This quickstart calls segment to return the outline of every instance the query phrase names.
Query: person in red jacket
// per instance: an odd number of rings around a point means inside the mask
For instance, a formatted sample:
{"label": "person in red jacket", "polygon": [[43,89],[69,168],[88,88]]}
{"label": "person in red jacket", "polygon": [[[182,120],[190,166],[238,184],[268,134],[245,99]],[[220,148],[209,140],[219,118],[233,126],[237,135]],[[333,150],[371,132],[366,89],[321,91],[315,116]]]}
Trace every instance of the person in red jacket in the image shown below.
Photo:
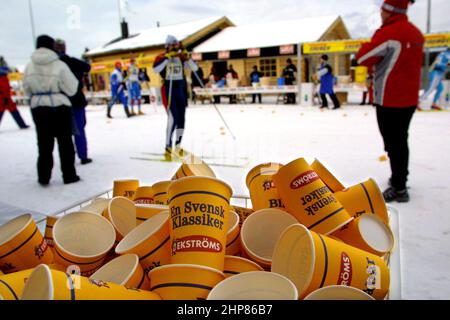
{"label": "person in red jacket", "polygon": [[16,104],[12,99],[11,94],[11,89],[9,81],[7,75],[11,71],[6,62],[2,56],[0,56],[0,124],[5,111],[9,111],[16,122],[20,129],[25,129],[30,128],[24,121],[20,114]]}
{"label": "person in red jacket", "polygon": [[410,123],[419,101],[419,95],[421,72],[423,60],[424,37],[418,28],[408,21],[407,12],[408,6],[415,1],[409,0],[385,0],[381,7],[382,26],[377,30],[369,43],[363,45],[357,55],[358,64],[374,69],[374,104],[377,110],[377,118],[380,131],[384,141],[385,149],[388,153],[390,160],[392,174],[390,180],[390,186],[383,194],[386,201],[409,202],[409,196],[406,185],[408,174],[409,157],[408,134]]}

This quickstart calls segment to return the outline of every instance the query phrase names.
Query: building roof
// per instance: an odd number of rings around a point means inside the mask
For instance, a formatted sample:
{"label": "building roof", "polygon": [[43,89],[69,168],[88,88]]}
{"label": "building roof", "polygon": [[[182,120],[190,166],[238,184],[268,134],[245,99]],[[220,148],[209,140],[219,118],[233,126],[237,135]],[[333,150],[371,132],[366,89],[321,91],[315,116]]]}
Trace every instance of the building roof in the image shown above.
{"label": "building roof", "polygon": [[333,25],[342,20],[338,15],[328,16],[281,21],[240,26],[229,27],[197,46],[193,51],[201,53],[234,50],[240,50],[252,48],[260,48],[317,41],[320,40]]}
{"label": "building roof", "polygon": [[177,24],[151,28],[142,31],[125,39],[108,43],[108,44],[95,48],[85,53],[87,57],[137,49],[142,48],[165,45],[167,35],[174,35],[178,40],[182,41],[209,27],[214,24],[225,21],[229,24],[226,25],[232,25],[234,24],[225,17],[214,17]]}

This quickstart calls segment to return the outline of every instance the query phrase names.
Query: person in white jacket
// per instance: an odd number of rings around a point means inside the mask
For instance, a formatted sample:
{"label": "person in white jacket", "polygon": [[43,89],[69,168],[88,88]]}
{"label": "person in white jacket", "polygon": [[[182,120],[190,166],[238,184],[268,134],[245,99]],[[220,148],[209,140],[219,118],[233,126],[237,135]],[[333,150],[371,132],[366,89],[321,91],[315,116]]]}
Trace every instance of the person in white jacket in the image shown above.
{"label": "person in white jacket", "polygon": [[45,186],[49,184],[53,165],[53,151],[55,139],[58,143],[62,174],[64,183],[68,184],[80,181],[75,169],[75,153],[72,138],[72,116],[71,103],[68,97],[75,95],[78,87],[78,81],[67,65],[61,61],[54,49],[55,40],[45,34],[37,38],[36,50],[31,57],[31,61],[26,67],[23,79],[23,84],[26,95],[30,98],[30,103],[32,114],[36,129],[39,155],[37,163],[38,181],[41,185]]}

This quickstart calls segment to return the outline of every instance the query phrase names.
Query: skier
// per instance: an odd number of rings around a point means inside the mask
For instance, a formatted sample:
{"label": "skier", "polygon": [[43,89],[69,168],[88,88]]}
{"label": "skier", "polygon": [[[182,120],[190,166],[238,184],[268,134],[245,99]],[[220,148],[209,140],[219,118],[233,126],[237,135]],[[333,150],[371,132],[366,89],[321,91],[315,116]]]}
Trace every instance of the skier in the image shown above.
{"label": "skier", "polygon": [[30,127],[25,123],[20,114],[15,103],[11,97],[10,84],[7,75],[11,70],[9,68],[6,62],[2,56],[0,56],[0,124],[4,113],[7,109],[10,112],[20,129],[26,129]]}
{"label": "skier", "polygon": [[389,181],[390,186],[383,194],[385,202],[408,202],[410,199],[406,185],[408,176],[409,157],[408,134],[410,124],[419,100],[420,78],[423,59],[424,37],[418,28],[408,21],[407,10],[411,0],[385,0],[381,8],[382,25],[375,33],[370,42],[363,44],[357,55],[358,64],[371,68],[374,67],[374,103],[376,110],[379,129],[384,141],[385,149],[388,153],[391,167],[391,177]]}
{"label": "skier", "polygon": [[321,108],[328,108],[328,104],[326,95],[328,94],[332,100],[334,105],[333,111],[340,108],[340,104],[338,99],[335,93],[333,88],[334,84],[334,78],[332,68],[328,62],[328,55],[322,55],[321,59],[321,63],[318,70],[317,74],[317,78],[320,79],[320,94],[322,102]]}
{"label": "skier", "polygon": [[439,105],[438,107],[438,102],[441,96],[444,89],[442,82],[446,72],[447,66],[450,60],[450,47],[448,47],[446,51],[440,53],[434,62],[430,69],[429,79],[430,83],[428,88],[421,97],[421,101],[426,100],[433,91],[437,89],[433,102],[432,109],[437,110],[443,110]]}
{"label": "skier", "polygon": [[128,69],[128,78],[127,85],[129,93],[130,100],[131,114],[135,115],[134,110],[134,105],[137,104],[138,108],[138,115],[145,115],[141,110],[141,98],[142,100],[141,91],[141,87],[139,79],[139,70],[136,64],[136,61],[133,57],[130,61],[130,65]]}
{"label": "skier", "polygon": [[119,61],[115,63],[115,69],[112,74],[110,79],[111,87],[112,100],[108,106],[107,111],[107,117],[112,118],[111,114],[111,110],[116,101],[119,100],[123,104],[125,113],[128,118],[132,116],[129,111],[128,106],[128,102],[124,92],[125,84],[124,78],[122,74],[122,63]]}
{"label": "skier", "polygon": [[[158,56],[155,60],[153,67],[153,71],[160,74],[163,80],[162,94],[168,114],[168,118],[166,134],[166,139],[165,158],[170,161],[173,154],[183,157],[185,153],[181,146],[185,125],[185,114],[188,100],[187,93],[187,84],[184,72],[184,67],[189,67],[193,72],[197,72],[198,68],[196,64],[191,58],[189,53],[173,35],[168,35],[165,46],[166,51]],[[176,131],[175,148],[173,150],[173,136]]]}

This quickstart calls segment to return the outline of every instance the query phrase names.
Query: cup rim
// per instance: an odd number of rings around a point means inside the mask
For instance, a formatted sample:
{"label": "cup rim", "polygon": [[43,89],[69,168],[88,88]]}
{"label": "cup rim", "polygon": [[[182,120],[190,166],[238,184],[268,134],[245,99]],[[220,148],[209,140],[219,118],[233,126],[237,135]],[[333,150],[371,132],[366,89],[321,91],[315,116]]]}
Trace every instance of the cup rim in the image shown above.
{"label": "cup rim", "polygon": [[[55,222],[53,229],[52,234],[55,246],[55,250],[60,251],[68,255],[79,258],[86,259],[97,258],[106,255],[111,249],[114,245],[116,240],[116,231],[113,225],[104,217],[100,215],[87,211],[76,211],[63,216]],[[95,217],[101,221],[112,230],[112,240],[110,245],[108,245],[108,249],[103,251],[100,253],[93,255],[81,255],[69,252],[59,243],[55,236],[55,232],[57,225],[61,223],[65,217],[69,216],[75,214],[86,214],[91,215]]]}
{"label": "cup rim", "polygon": [[[171,181],[171,183],[169,186],[168,191],[173,188],[177,185],[189,180],[194,180],[192,181],[199,180],[207,180],[219,183],[226,187],[229,192],[231,198],[232,194],[233,196],[233,191],[231,187],[225,182],[219,179],[211,177],[201,176],[191,176],[187,177],[183,177],[177,180]],[[172,199],[169,199],[169,203],[170,201]]]}
{"label": "cup rim", "polygon": [[[358,232],[360,233],[362,239],[366,244],[369,247],[375,251],[384,255],[385,254],[392,251],[394,247],[395,243],[395,237],[390,227],[387,226],[379,217],[374,215],[370,213],[367,214],[367,213],[356,219]],[[389,247],[386,252],[384,249],[378,248],[374,246],[364,237],[364,234],[361,229],[360,223],[364,218],[365,221],[367,219],[371,220],[379,225],[386,231],[385,235],[389,238],[388,240],[390,244],[389,243]]]}
{"label": "cup rim", "polygon": [[[288,227],[281,235],[276,243],[274,252],[276,252],[280,244],[284,239],[286,235],[290,232],[296,232],[302,236],[294,241],[298,242],[297,241],[305,236],[306,236],[309,243],[307,244],[310,246],[312,254],[311,255],[311,259],[307,272],[308,275],[304,283],[302,288],[297,288],[300,296],[302,296],[308,288],[311,283],[314,272],[315,264],[316,260],[315,247],[314,240],[311,231],[301,224],[295,224]],[[284,275],[289,278],[289,276],[282,273],[273,269],[279,269],[275,266],[278,266],[277,259],[273,259],[271,268],[271,272],[278,273]],[[290,256],[284,255],[285,256],[283,260],[286,260],[281,264],[284,269],[286,265],[289,265]],[[297,287],[297,284],[293,281],[292,281],[295,285]]]}
{"label": "cup rim", "polygon": [[170,264],[166,265],[160,266],[151,270],[148,274],[149,278],[153,274],[157,272],[162,271],[166,269],[179,268],[187,268],[200,269],[206,271],[210,271],[224,277],[225,279],[225,274],[222,272],[218,270],[211,267],[201,265],[191,264]]}
{"label": "cup rim", "polygon": [[233,225],[227,232],[227,236],[233,233],[239,225],[240,221],[240,216],[233,210],[229,210],[230,213],[236,217],[237,217],[236,221]]}
{"label": "cup rim", "polygon": [[165,181],[161,181],[154,183],[151,187],[153,188],[162,186],[166,184],[170,185],[173,181],[171,180],[163,180]]}
{"label": "cup rim", "polygon": [[[127,253],[141,245],[150,238],[157,233],[162,230],[162,229],[168,222],[170,218],[170,214],[169,211],[163,211],[148,219],[142,223],[138,226],[137,226],[120,241],[117,245],[115,249],[116,254],[122,255]],[[147,224],[145,223],[150,224],[151,219],[159,215],[164,215],[162,214],[167,214],[167,218],[162,221],[158,226],[151,234],[144,237],[139,241],[132,246],[130,246],[127,248],[121,248],[127,239],[128,238],[133,234],[141,229],[145,229],[144,228]]]}
{"label": "cup rim", "polygon": [[[275,165],[279,166],[279,169],[281,169],[284,165],[280,163],[274,162],[268,162],[266,163],[260,164],[251,169],[248,173],[246,177],[246,184],[247,188],[250,188],[250,184],[251,180],[253,180],[255,176],[255,171],[262,169],[260,168],[269,167]],[[274,175],[276,173],[275,171]]]}
{"label": "cup rim", "polygon": [[253,261],[249,259],[247,259],[243,257],[229,255],[225,255],[225,264],[227,259],[230,260],[236,260],[253,265],[253,266],[258,268],[260,271],[264,271],[264,270],[260,265]]}
{"label": "cup rim", "polygon": [[202,174],[201,172],[199,173],[196,166],[200,165],[203,168],[205,168],[205,172],[206,171],[213,176],[205,176],[208,177],[216,177],[215,173],[214,172],[209,165],[200,158],[196,157],[197,158],[202,162],[200,163],[188,163],[184,160],[182,165],[181,165],[179,169],[183,170],[183,166],[185,166],[195,175],[193,176],[198,176],[198,174]]}
{"label": "cup rim", "polygon": [[[125,236],[119,229],[115,221],[113,220],[115,220],[111,213],[112,213],[111,207],[112,207],[114,201],[117,200],[115,201],[119,200],[128,202],[128,204],[132,204],[134,208],[136,208],[135,203],[131,200],[125,197],[119,196],[117,197],[115,197],[110,200],[107,207],[107,213],[109,222],[112,224],[115,230],[122,238]],[[135,217],[133,220],[135,223],[136,219],[136,215],[135,213]]]}
{"label": "cup rim", "polygon": [[250,272],[245,272],[223,280],[214,287],[208,295],[207,301],[209,300],[209,296],[217,290],[231,282],[240,282],[243,280],[240,278],[246,278],[251,277],[255,275],[262,275],[276,279],[279,281],[283,281],[290,286],[294,295],[294,300],[298,300],[299,296],[298,290],[295,284],[288,278],[284,275],[272,272],[264,271],[248,271]]}
{"label": "cup rim", "polygon": [[14,233],[12,235],[1,242],[0,243],[0,247],[4,245],[12,240],[18,235],[21,233],[34,221],[31,214],[23,214],[8,221],[4,224],[0,226],[0,232],[3,228],[7,228],[7,226],[19,220],[27,220],[23,222],[23,225],[16,229]]}
{"label": "cup rim", "polygon": [[[250,222],[257,217],[258,214],[262,214],[267,212],[274,211],[278,213],[282,213],[291,216],[298,224],[298,221],[292,215],[287,212],[277,208],[265,208],[267,209],[263,209],[256,211],[249,216],[243,223],[241,227],[241,230],[240,237],[243,249],[253,258],[254,258],[263,263],[266,264],[270,265],[272,263],[273,259],[267,259],[262,257],[251,249],[249,247],[244,236],[246,227],[250,220]],[[280,236],[283,234],[281,232]]]}
{"label": "cup rim", "polygon": [[114,180],[114,183],[118,183],[131,182],[138,182],[139,184],[139,180],[137,179],[117,179],[119,180]]}
{"label": "cup rim", "polygon": [[30,286],[33,286],[33,280],[36,274],[40,272],[43,272],[47,282],[48,288],[47,296],[39,300],[54,300],[54,288],[52,275],[52,271],[47,264],[40,264],[34,269],[28,277],[28,280],[27,280],[23,289],[22,294],[21,300],[22,300],[24,295],[26,295],[27,291],[32,289],[29,289]]}
{"label": "cup rim", "polygon": [[307,295],[304,299],[305,300],[311,300],[311,298],[318,294],[319,294],[324,291],[327,291],[336,289],[340,289],[346,291],[351,291],[358,294],[362,297],[368,298],[366,299],[369,300],[377,300],[371,296],[363,291],[359,289],[350,286],[340,285],[331,285],[329,286],[323,287],[316,290]]}
{"label": "cup rim", "polygon": [[127,254],[121,255],[110,261],[97,270],[94,274],[89,277],[89,278],[93,278],[92,277],[103,269],[105,269],[110,268],[113,263],[117,263],[118,260],[123,260],[131,258],[134,258],[134,265],[132,269],[125,279],[119,284],[122,285],[126,285],[126,284],[135,273],[137,269],[139,266],[139,257],[135,254],[129,253],[131,254]]}

